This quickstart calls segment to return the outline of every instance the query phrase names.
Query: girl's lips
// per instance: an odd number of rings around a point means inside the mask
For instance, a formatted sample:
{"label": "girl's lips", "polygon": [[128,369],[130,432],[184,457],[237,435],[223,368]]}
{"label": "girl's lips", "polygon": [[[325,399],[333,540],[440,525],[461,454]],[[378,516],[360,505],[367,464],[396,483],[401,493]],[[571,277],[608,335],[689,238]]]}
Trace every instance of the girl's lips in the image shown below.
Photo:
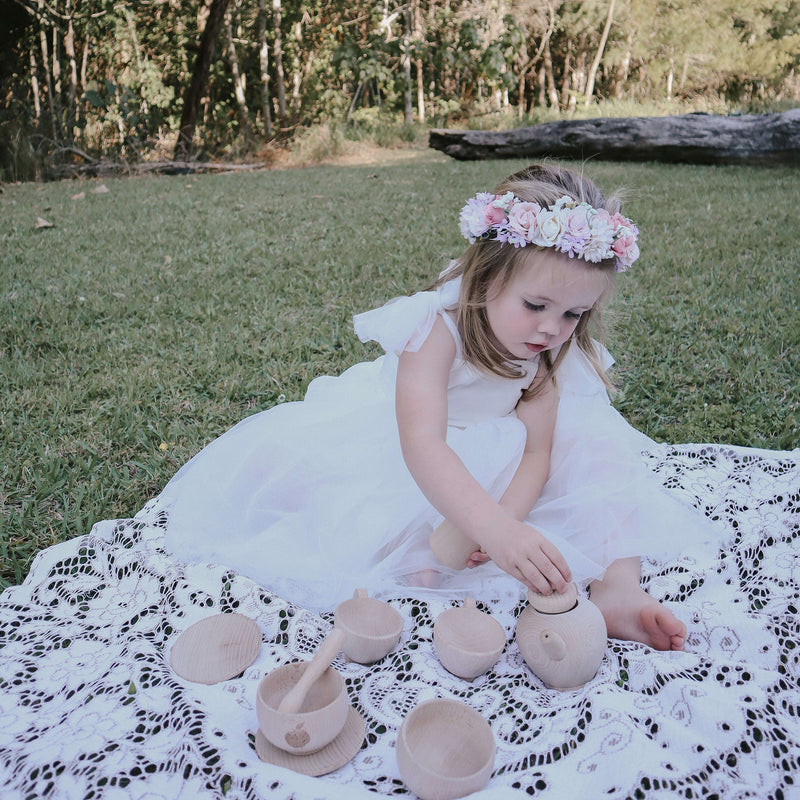
{"label": "girl's lips", "polygon": [[546,345],[538,344],[532,344],[526,342],[525,345],[528,349],[530,351],[536,354],[541,352],[546,349]]}

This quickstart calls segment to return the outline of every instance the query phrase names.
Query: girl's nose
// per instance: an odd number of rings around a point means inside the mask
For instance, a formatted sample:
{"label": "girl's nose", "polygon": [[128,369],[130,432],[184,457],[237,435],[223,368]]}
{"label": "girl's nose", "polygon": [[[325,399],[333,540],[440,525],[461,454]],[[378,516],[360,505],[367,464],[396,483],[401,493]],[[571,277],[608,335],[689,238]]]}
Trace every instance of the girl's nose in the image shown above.
{"label": "girl's nose", "polygon": [[539,332],[552,336],[556,336],[560,330],[560,324],[558,319],[554,316],[547,315],[541,319],[539,326]]}

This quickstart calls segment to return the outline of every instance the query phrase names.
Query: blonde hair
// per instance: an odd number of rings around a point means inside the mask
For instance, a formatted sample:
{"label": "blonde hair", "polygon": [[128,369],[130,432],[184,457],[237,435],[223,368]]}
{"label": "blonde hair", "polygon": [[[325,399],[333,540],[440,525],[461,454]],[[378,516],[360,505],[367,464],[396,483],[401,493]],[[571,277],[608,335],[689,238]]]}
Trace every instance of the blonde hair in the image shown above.
{"label": "blonde hair", "polygon": [[[489,372],[508,378],[519,378],[524,372],[501,347],[490,328],[486,312],[486,304],[491,286],[503,288],[522,263],[530,257],[531,246],[517,248],[492,240],[478,240],[469,246],[463,255],[436,281],[438,286],[458,276],[462,279],[456,321],[462,340],[465,360]],[[606,199],[594,183],[583,175],[555,165],[541,164],[527,167],[506,178],[493,190],[498,195],[511,192],[523,201],[535,202],[546,208],[565,195],[579,202],[584,202],[613,214],[620,210],[620,200],[615,197]],[[546,386],[549,380],[555,381],[556,370],[566,355],[573,340],[586,355],[607,387],[613,388],[590,334],[590,324],[596,336],[602,336],[601,302],[606,298],[606,291],[591,309],[583,313],[571,337],[561,347],[555,359],[546,350],[541,358],[547,372],[523,393],[523,400],[534,396]],[[607,273],[609,286],[613,285],[615,270],[615,258],[595,263],[581,261],[582,266]]]}

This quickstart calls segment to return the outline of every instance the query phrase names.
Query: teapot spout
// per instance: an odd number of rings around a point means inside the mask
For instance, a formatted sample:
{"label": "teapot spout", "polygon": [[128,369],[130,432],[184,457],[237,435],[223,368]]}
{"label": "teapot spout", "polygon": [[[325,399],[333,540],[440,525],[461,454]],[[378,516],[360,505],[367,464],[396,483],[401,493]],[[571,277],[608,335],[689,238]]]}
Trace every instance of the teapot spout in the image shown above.
{"label": "teapot spout", "polygon": [[540,633],[540,640],[542,648],[549,658],[554,661],[562,661],[566,656],[567,651],[566,644],[561,636],[552,630],[546,629]]}

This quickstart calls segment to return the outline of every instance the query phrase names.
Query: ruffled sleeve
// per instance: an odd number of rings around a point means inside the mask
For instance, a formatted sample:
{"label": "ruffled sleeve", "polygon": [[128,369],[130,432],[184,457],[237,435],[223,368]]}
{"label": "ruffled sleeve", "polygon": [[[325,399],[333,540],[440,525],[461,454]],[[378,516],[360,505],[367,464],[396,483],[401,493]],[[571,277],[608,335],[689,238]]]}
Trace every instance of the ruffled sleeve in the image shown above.
{"label": "ruffled sleeve", "polygon": [[[567,396],[582,397],[600,395],[607,400],[608,396],[606,387],[588,357],[574,342],[556,371],[556,379],[562,399]],[[592,340],[595,350],[604,369],[608,369],[614,362],[613,358],[605,347],[597,341]]]}
{"label": "ruffled sleeve", "polygon": [[455,280],[447,283],[435,291],[423,291],[410,296],[404,296],[393,299],[381,307],[354,316],[354,330],[361,341],[377,341],[387,353],[399,354],[405,350],[418,351],[430,333],[437,316],[442,310],[454,308],[458,303],[459,282]]}

